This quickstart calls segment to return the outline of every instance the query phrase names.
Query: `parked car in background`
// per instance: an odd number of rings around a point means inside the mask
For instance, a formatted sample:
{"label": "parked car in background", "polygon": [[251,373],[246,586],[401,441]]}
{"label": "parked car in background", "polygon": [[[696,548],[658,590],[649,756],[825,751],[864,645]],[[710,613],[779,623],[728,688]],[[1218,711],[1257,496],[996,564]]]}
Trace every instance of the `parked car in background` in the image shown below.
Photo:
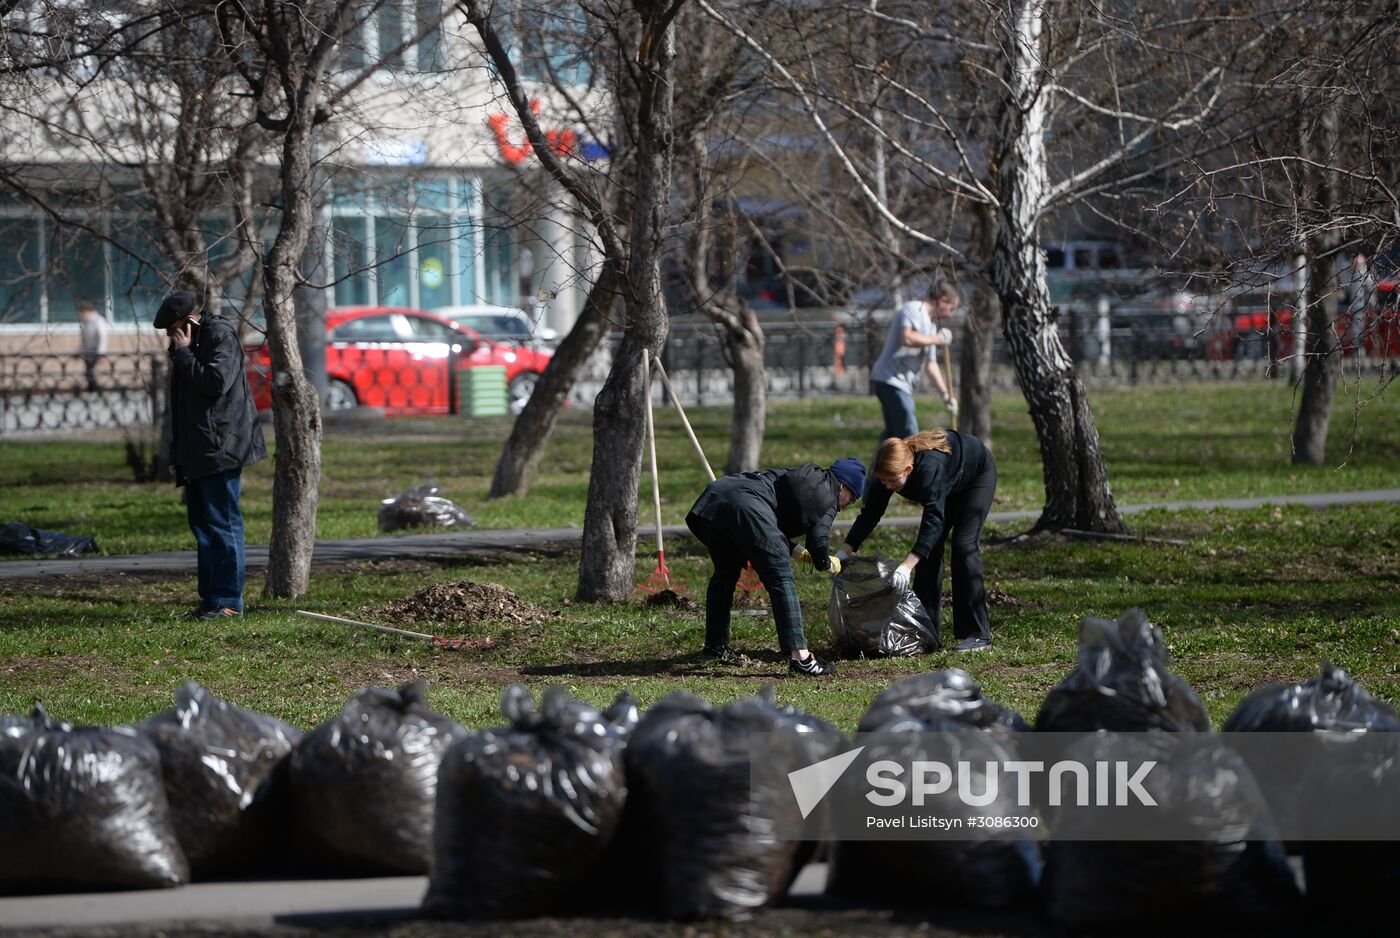
{"label": "parked car in background", "polygon": [[[452,411],[457,372],[486,365],[504,365],[512,413],[520,413],[551,356],[549,352],[495,343],[450,317],[418,309],[390,307],[343,307],[326,310],[326,365],[329,384],[327,406],[334,411],[360,406],[383,408],[389,415],[444,414]],[[245,344],[248,377],[258,410],[268,410],[272,404],[270,356],[265,343]]]}
{"label": "parked car in background", "polygon": [[433,311],[439,315],[450,319],[493,342],[517,345],[547,344],[558,340],[558,333],[553,329],[536,323],[526,311],[519,308],[484,304],[441,307]]}

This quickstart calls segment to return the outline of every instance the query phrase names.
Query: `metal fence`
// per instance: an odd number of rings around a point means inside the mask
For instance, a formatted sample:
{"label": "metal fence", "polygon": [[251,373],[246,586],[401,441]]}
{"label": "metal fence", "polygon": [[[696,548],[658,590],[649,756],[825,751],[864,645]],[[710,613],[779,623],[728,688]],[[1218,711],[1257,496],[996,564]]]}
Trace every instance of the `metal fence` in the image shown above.
{"label": "metal fence", "polygon": [[105,355],[90,366],[80,355],[32,354],[0,355],[0,434],[88,429],[102,427],[154,426],[164,405],[167,384],[166,355],[134,352]]}

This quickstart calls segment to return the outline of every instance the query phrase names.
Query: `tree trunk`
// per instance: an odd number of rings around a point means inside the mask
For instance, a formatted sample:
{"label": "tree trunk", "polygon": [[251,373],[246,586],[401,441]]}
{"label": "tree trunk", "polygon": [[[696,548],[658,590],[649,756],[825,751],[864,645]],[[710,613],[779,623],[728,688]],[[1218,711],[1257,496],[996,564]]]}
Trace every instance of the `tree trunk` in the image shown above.
{"label": "tree trunk", "polygon": [[1041,70],[1042,0],[1012,0],[1012,31],[1006,54],[1006,88],[997,146],[997,177],[1001,202],[991,266],[992,281],[1001,300],[1004,334],[1039,440],[1047,501],[1036,529],[1074,528],[1118,533],[1125,530],[1111,493],[1099,438],[1086,393],[1059,338],[1049,302],[1045,258],[1039,244],[1038,227],[1047,185],[1045,76]]}
{"label": "tree trunk", "polygon": [[280,228],[264,265],[264,306],[273,379],[272,406],[276,439],[272,532],[264,590],[267,596],[293,598],[307,591],[314,542],[321,463],[322,428],[319,397],[305,375],[299,346],[295,302],[299,267],[312,224],[311,187],[312,126],[310,113],[299,115],[283,137],[281,176],[283,203]]}
{"label": "tree trunk", "polygon": [[733,304],[723,334],[725,347],[734,375],[734,400],[729,451],[725,470],[727,474],[756,470],[759,466],[766,423],[766,381],[763,357],[765,339],[755,313],[738,296],[732,296]]}
{"label": "tree trunk", "polygon": [[640,96],[636,174],[629,232],[630,248],[623,291],[626,319],[623,338],[606,383],[595,403],[593,456],[583,535],[578,598],[583,601],[623,601],[632,594],[635,583],[637,510],[645,424],[639,417],[645,406],[641,368],[644,355],[658,353],[665,341],[668,326],[661,286],[661,259],[673,164],[673,108],[674,24],[657,25],[665,7],[658,0],[632,0],[642,22],[638,61]]}
{"label": "tree trunk", "polygon": [[[1001,321],[1001,305],[999,297],[988,281],[984,271],[973,278],[959,355],[958,428],[990,444],[992,429],[990,410],[994,338]],[[988,262],[994,249],[996,225],[995,211],[990,205],[977,207],[977,259],[984,264]]]}
{"label": "tree trunk", "polygon": [[620,279],[617,263],[609,261],[603,265],[590,291],[580,316],[555,351],[524,409],[515,422],[497,463],[489,498],[527,494],[559,415],[581,371],[598,346],[613,319],[617,304]]}
{"label": "tree trunk", "polygon": [[690,233],[687,256],[687,276],[697,310],[721,328],[723,347],[734,377],[734,397],[729,448],[725,471],[730,474],[758,468],[766,420],[766,380],[763,356],[765,341],[761,325],[750,305],[737,294],[736,234],[738,226],[735,207],[731,204],[714,213],[707,191],[707,159],[709,147],[701,124],[689,136],[685,150],[690,164]]}
{"label": "tree trunk", "polygon": [[[1302,379],[1302,390],[1292,442],[1292,464],[1320,465],[1324,463],[1334,393],[1339,351],[1330,310],[1335,309],[1336,261],[1339,236],[1325,221],[1309,239],[1306,288],[1306,357]],[[1329,103],[1320,116],[1320,144],[1308,148],[1316,151],[1314,162],[1330,167],[1337,156],[1339,116],[1336,103]],[[1317,172],[1317,209],[1324,220],[1337,217],[1340,200],[1337,174],[1328,168]]]}

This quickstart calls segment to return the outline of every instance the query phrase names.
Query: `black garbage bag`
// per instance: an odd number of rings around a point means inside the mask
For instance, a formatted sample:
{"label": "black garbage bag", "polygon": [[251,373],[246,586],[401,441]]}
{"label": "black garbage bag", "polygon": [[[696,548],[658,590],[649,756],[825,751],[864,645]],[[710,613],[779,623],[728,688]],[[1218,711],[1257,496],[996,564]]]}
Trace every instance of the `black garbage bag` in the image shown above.
{"label": "black garbage bag", "polygon": [[352,695],[339,715],[312,730],[292,750],[287,763],[287,785],[308,870],[336,873],[424,874],[430,867],[437,773],[444,753],[467,732],[455,721],[426,707],[426,683],[419,680],[397,689],[369,688]]}
{"label": "black garbage bag", "polygon": [[796,710],[776,705],[771,686],[720,709],[685,691],[670,694],[642,715],[625,751],[628,794],[621,844],[640,891],[664,916],[675,919],[719,917],[739,918],[784,894],[815,848],[815,843],[777,838],[770,833],[778,828],[801,829],[803,820],[785,776],[779,784],[751,784],[750,769],[755,734],[780,734],[811,763],[827,757],[840,737],[828,723]]}
{"label": "black garbage bag", "polygon": [[1078,667],[1050,691],[1037,716],[1034,729],[1041,732],[1142,731],[1157,729],[1172,731],[1210,731],[1211,724],[1201,701],[1187,683],[1168,672],[1169,656],[1159,630],[1152,626],[1141,609],[1130,609],[1115,621],[1090,617],[1083,620],[1079,630]]}
{"label": "black garbage bag", "polygon": [[137,889],[175,886],[189,880],[189,866],[177,838],[161,781],[160,756],[152,744],[131,728],[76,727],[53,720],[37,706],[25,728],[18,720],[6,719],[0,742],[0,893],[23,893],[52,890]]}
{"label": "black garbage bag", "polygon": [[911,720],[910,729],[922,732],[947,732],[962,729],[992,729],[1005,732],[1025,732],[1031,729],[1020,714],[983,697],[980,686],[965,669],[952,668],[903,678],[889,686],[874,699],[858,724],[857,732],[897,732],[903,730],[902,721]]}
{"label": "black garbage bag", "polygon": [[146,719],[135,728],[159,750],[163,781],[175,829],[196,878],[265,872],[282,859],[281,818],[274,816],[270,796],[275,771],[303,735],[298,729],[269,716],[236,707],[220,699],[197,683],[187,682],[175,693],[175,707]]}
{"label": "black garbage bag", "polygon": [[[1325,825],[1315,815],[1304,813],[1306,837],[1301,849],[1308,905],[1326,921],[1354,926],[1388,920],[1394,915],[1395,898],[1400,892],[1400,841],[1374,839],[1374,835],[1360,829],[1338,830],[1333,822]],[[1336,757],[1318,762],[1304,784],[1307,791],[1348,803],[1368,806],[1389,804],[1392,829],[1397,796],[1400,792],[1400,736],[1393,743],[1350,745],[1343,738],[1332,749]],[[1357,828],[1365,825],[1364,814],[1356,817]]]}
{"label": "black garbage bag", "polygon": [[468,513],[449,499],[439,496],[437,484],[424,482],[381,502],[378,514],[379,532],[386,533],[420,526],[461,527],[474,526],[476,522]]}
{"label": "black garbage bag", "polygon": [[[1042,870],[1039,849],[1028,829],[1024,837],[898,840],[838,840],[833,843],[827,890],[833,896],[901,905],[926,904],[934,887],[940,904],[1002,909],[1032,900]],[[1013,733],[1030,729],[1016,712],[983,698],[978,684],[961,668],[907,677],[879,694],[859,723],[858,733],[881,735],[857,740],[866,744],[862,765],[889,758],[903,766],[927,759],[981,766],[1018,759]],[[923,811],[940,818],[970,820],[970,815],[1012,818],[1022,814],[1013,786],[1001,785],[995,802],[972,810],[961,803],[955,788],[925,801]],[[865,772],[849,770],[842,778],[844,804],[858,804]],[[961,734],[956,753],[950,753],[927,734]],[[969,790],[988,791],[987,773],[974,768]]]}
{"label": "black garbage bag", "polygon": [[[1372,697],[1344,670],[1324,660],[1319,675],[1301,684],[1270,684],[1252,691],[1232,712],[1222,728],[1224,732],[1297,732],[1336,731],[1342,734],[1365,732],[1400,732],[1400,719],[1389,705]],[[1246,756],[1257,775],[1274,779],[1268,790],[1271,807],[1282,828],[1297,831],[1308,813],[1306,800],[1301,797],[1304,779],[1294,773],[1282,777],[1281,772],[1293,772],[1292,767],[1281,769],[1270,761],[1271,750],[1251,746]],[[1301,852],[1302,842],[1294,840],[1287,845],[1291,853]],[[1318,739],[1328,749],[1332,748],[1332,733],[1328,733]]]}
{"label": "black garbage bag", "polygon": [[1372,697],[1344,670],[1325,659],[1319,675],[1301,684],[1270,684],[1252,691],[1232,712],[1221,729],[1225,732],[1308,732],[1321,729],[1400,732],[1400,718],[1388,704]]}
{"label": "black garbage bag", "polygon": [[34,528],[19,522],[0,524],[0,553],[16,553],[46,557],[75,557],[83,553],[97,551],[95,539],[89,536],[68,534]]}
{"label": "black garbage bag", "polygon": [[623,755],[626,738],[637,721],[636,703],[624,692],[606,713],[571,697],[559,686],[547,688],[538,711],[525,687],[511,684],[503,694],[501,710],[509,726],[469,734],[447,752],[439,772],[431,882],[422,907],[427,914],[448,917],[516,917],[545,914],[568,905],[604,861],[620,822],[627,793]]}
{"label": "black garbage bag", "polygon": [[[1149,760],[1158,762],[1142,783],[1157,804],[1138,816],[1150,818],[1154,839],[1118,840],[1123,822],[1118,814],[1086,808],[1044,808],[1051,836],[1044,850],[1043,900],[1052,919],[1071,927],[1142,931],[1170,928],[1176,933],[1225,927],[1256,932],[1291,921],[1301,910],[1301,897],[1258,784],[1242,758],[1223,745],[1172,745],[1172,733],[1155,732],[1117,736],[1089,735],[1065,749],[1064,758],[1090,765],[1105,760],[1125,760],[1134,766]],[[1062,812],[1075,811],[1072,824],[1067,827]],[[1192,734],[1194,740],[1207,741],[1205,734]]]}
{"label": "black garbage bag", "polygon": [[844,562],[841,573],[834,576],[829,609],[829,617],[835,646],[845,656],[911,656],[939,650],[939,627],[912,590],[896,591],[888,582],[895,563],[880,557],[852,556]]}

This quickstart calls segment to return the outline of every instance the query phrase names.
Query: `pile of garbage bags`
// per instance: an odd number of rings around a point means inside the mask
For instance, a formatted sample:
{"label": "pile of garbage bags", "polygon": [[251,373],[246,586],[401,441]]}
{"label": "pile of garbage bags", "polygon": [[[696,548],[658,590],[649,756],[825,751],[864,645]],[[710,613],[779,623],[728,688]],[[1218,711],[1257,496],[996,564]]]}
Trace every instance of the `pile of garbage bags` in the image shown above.
{"label": "pile of garbage bags", "polygon": [[[521,685],[505,688],[499,726],[471,731],[429,707],[423,683],[359,691],[333,717],[308,732],[234,705],[192,682],[177,690],[173,706],[130,727],[74,727],[37,708],[27,716],[0,717],[0,893],[159,887],[223,877],[429,874],[423,913],[443,919],[634,913],[671,919],[742,918],[785,897],[800,870],[822,852],[829,861],[828,891],[846,903],[987,909],[1035,905],[1061,926],[1112,933],[1125,928],[1264,928],[1295,916],[1306,902],[1363,921],[1383,912],[1400,875],[1397,844],[1306,840],[1301,849],[1306,891],[1287,861],[1277,821],[1290,806],[1265,802],[1257,768],[1229,747],[1183,745],[1218,738],[1195,691],[1172,672],[1161,633],[1134,609],[1117,620],[1085,619],[1075,668],[1047,694],[1033,724],[987,696],[968,672],[956,668],[903,678],[876,695],[860,718],[855,742],[821,719],[776,701],[772,688],[720,706],[681,690],[642,710],[629,695],[592,703],[551,686],[538,701]],[[829,807],[862,802],[870,760],[967,762],[971,792],[991,792],[989,766],[1040,758],[1038,746],[1064,738],[1067,760],[1158,764],[1143,785],[1178,836],[1116,841],[1094,826],[1115,822],[1050,799],[1036,781],[1033,808],[1044,827],[992,837],[873,839],[843,833]],[[1339,669],[1326,662],[1318,676],[1301,684],[1269,686],[1247,696],[1225,724],[1231,731],[1336,733],[1336,759],[1319,760],[1311,780],[1344,797],[1376,797],[1400,787],[1400,748],[1346,746],[1360,738],[1400,738],[1400,719]],[[957,789],[930,790],[920,810],[939,817],[1012,817],[1026,813],[1005,777],[1001,788],[979,803],[965,803]],[[753,768],[780,751],[804,769],[850,757],[817,804],[803,801],[792,771],[767,777]]]}
{"label": "pile of garbage bags", "polygon": [[847,657],[909,656],[929,653],[940,649],[939,624],[931,619],[923,604],[912,590],[897,591],[888,581],[895,563],[882,557],[856,555],[845,560],[840,573],[835,576],[829,606],[829,619],[834,643],[841,654]]}
{"label": "pile of garbage bags", "polygon": [[473,527],[476,522],[468,513],[451,500],[440,496],[438,486],[431,482],[423,482],[382,501],[378,511],[378,528],[382,534],[410,528],[427,526],[448,527]]}

